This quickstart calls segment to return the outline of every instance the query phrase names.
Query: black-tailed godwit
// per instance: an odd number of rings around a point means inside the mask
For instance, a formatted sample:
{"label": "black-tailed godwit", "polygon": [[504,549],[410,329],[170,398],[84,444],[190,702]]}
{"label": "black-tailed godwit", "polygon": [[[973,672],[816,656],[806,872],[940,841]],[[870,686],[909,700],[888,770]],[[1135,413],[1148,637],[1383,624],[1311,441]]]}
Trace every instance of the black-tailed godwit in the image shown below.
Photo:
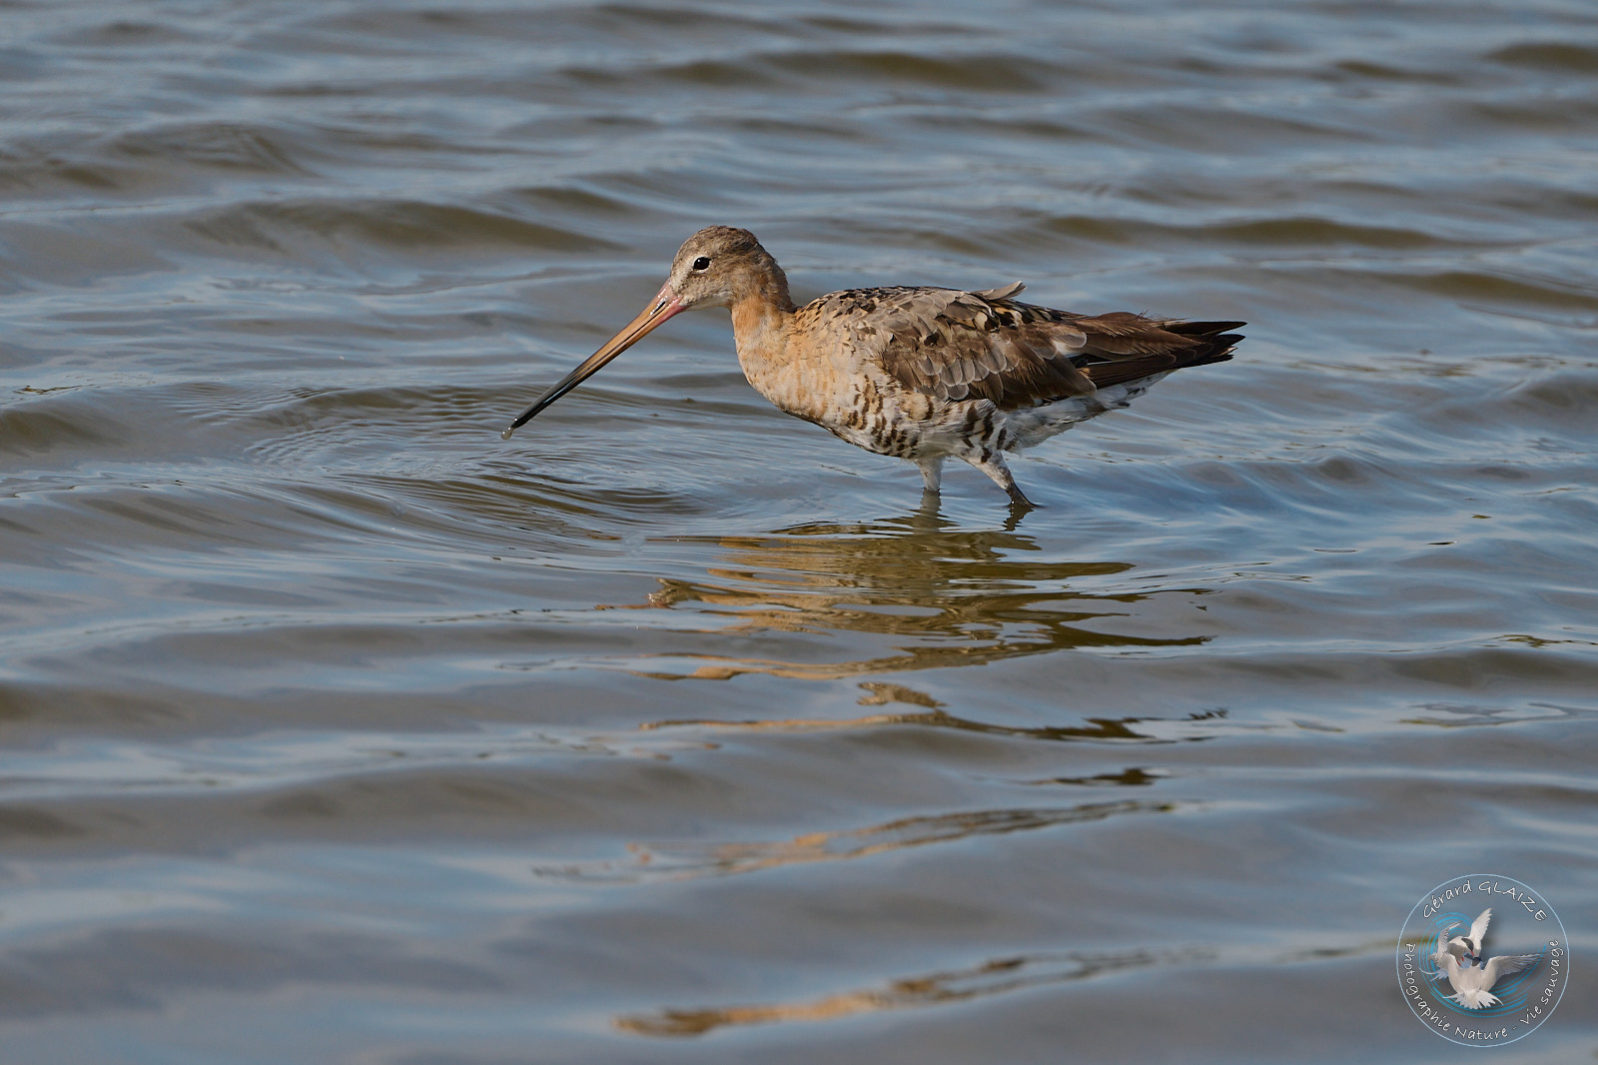
{"label": "black-tailed godwit", "polygon": [[939,490],[943,460],[956,457],[981,470],[1008,493],[1015,507],[1033,506],[1015,483],[1002,454],[1030,446],[1105,411],[1121,407],[1173,370],[1230,360],[1242,322],[1151,318],[1123,311],[1089,317],[1016,301],[1021,283],[976,292],[930,287],[886,287],[836,291],[796,308],[784,272],[752,234],[744,229],[713,225],[694,234],[678,249],[665,285],[633,321],[543,394],[502,433],[505,438],[665,321],[696,306],[730,307],[739,362],[750,384],[780,410],[818,425],[863,449],[916,462],[930,494]]}

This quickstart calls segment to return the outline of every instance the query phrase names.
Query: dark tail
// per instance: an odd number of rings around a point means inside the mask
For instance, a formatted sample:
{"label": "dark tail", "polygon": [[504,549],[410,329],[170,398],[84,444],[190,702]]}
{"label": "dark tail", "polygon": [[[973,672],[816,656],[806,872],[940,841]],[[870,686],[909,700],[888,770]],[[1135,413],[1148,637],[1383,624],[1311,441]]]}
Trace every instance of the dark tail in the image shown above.
{"label": "dark tail", "polygon": [[1164,327],[1166,331],[1198,341],[1194,347],[1178,353],[1178,363],[1174,368],[1203,365],[1230,360],[1236,344],[1245,338],[1243,334],[1230,332],[1245,325],[1243,321],[1185,321],[1167,323]]}
{"label": "dark tail", "polygon": [[1179,346],[1171,345],[1162,351],[1132,358],[1092,364],[1082,368],[1097,388],[1104,388],[1183,368],[1206,365],[1230,360],[1236,344],[1245,338],[1242,334],[1229,332],[1246,324],[1240,321],[1171,321],[1159,323],[1164,331],[1181,337],[1187,342]]}

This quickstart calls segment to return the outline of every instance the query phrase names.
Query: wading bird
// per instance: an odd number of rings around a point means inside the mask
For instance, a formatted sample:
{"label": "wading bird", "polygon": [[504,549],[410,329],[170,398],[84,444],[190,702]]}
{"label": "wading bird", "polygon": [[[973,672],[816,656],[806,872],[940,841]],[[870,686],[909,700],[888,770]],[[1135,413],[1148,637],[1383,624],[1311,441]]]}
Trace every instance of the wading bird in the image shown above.
{"label": "wading bird", "polygon": [[917,463],[928,493],[938,493],[944,459],[957,457],[982,471],[1008,493],[1014,507],[1033,507],[1016,484],[1002,453],[1023,449],[1132,399],[1173,370],[1228,360],[1241,336],[1230,332],[1243,322],[1151,318],[1123,311],[1088,317],[1017,301],[1021,283],[976,292],[928,287],[885,287],[836,291],[796,308],[783,270],[749,231],[714,225],[696,232],[678,249],[665,284],[634,320],[544,393],[501,434],[505,438],[661,324],[683,311],[708,305],[730,308],[740,366],[751,385],[775,406],[864,449]]}

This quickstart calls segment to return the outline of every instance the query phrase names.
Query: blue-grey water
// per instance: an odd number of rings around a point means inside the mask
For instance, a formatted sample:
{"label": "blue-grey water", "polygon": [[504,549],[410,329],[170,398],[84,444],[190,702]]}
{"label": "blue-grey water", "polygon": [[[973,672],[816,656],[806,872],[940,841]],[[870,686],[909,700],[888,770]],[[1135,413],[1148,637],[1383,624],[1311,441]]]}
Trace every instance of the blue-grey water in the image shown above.
{"label": "blue-grey water", "polygon": [[[1598,1049],[1598,603],[1598,11],[1589,0],[998,3],[416,2],[409,0],[9,0],[0,9],[0,1053],[3,1063],[490,1065],[529,1062],[1443,1062],[1578,1062]],[[923,508],[914,467],[854,449],[767,406],[741,379],[723,312],[678,317],[506,443],[506,421],[640,309],[684,236],[710,222],[756,230],[804,298],[854,284],[1028,285],[1028,298],[1065,309],[1249,320],[1235,361],[1175,374],[1134,405],[1044,444],[1014,465],[1037,509],[1017,522],[985,477],[951,467],[940,509]],[[1548,1022],[1508,1047],[1470,1051],[1427,1032],[1402,1001],[1393,954],[1410,908],[1449,876],[1502,873],[1544,892],[1569,931],[1571,987]]]}

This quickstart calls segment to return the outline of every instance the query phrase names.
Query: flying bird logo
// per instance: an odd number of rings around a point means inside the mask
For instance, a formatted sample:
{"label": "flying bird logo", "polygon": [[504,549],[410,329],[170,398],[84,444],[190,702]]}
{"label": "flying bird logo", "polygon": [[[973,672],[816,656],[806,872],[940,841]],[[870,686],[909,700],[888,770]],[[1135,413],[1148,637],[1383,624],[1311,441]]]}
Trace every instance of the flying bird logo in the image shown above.
{"label": "flying bird logo", "polygon": [[1458,923],[1445,926],[1438,936],[1438,948],[1432,957],[1438,968],[1432,979],[1447,979],[1456,993],[1448,998],[1467,1008],[1478,1009],[1497,1005],[1501,999],[1491,992],[1495,985],[1505,977],[1534,967],[1541,958],[1537,954],[1501,955],[1489,959],[1485,957],[1483,943],[1493,911],[1489,908],[1478,915],[1465,936],[1450,936],[1450,931],[1459,927]]}

